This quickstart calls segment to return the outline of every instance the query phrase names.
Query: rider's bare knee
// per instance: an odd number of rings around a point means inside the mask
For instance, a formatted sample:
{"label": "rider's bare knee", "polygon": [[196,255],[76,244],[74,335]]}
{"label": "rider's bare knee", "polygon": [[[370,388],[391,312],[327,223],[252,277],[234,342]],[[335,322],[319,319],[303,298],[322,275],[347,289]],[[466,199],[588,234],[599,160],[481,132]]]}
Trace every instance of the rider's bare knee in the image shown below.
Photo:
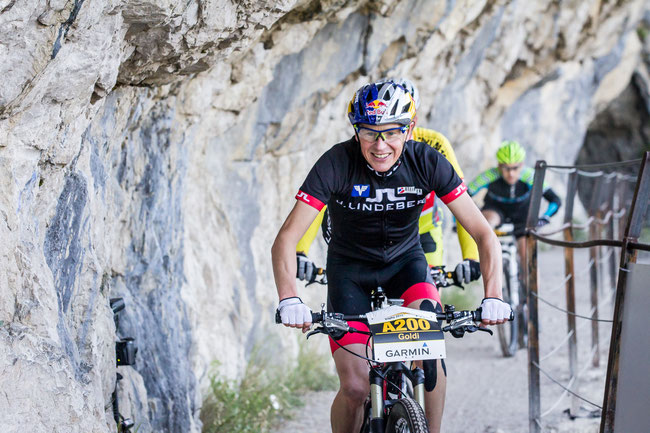
{"label": "rider's bare knee", "polygon": [[367,396],[369,391],[367,382],[359,381],[352,382],[354,383],[341,384],[341,393],[345,399],[349,402],[349,404],[357,406],[363,404]]}

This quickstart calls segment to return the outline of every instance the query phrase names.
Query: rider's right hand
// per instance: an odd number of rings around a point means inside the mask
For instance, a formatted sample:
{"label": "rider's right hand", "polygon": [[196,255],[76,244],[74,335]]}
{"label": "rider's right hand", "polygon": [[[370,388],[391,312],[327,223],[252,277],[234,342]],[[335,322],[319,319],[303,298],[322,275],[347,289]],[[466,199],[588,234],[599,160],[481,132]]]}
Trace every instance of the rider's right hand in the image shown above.
{"label": "rider's right hand", "polygon": [[311,326],[312,316],[311,309],[305,305],[299,297],[291,297],[280,300],[277,310],[279,311],[282,322],[284,325],[290,327],[303,328],[303,332]]}
{"label": "rider's right hand", "polygon": [[315,280],[316,276],[314,263],[302,252],[296,252],[297,264],[297,273],[296,277],[301,280],[306,280],[312,282]]}

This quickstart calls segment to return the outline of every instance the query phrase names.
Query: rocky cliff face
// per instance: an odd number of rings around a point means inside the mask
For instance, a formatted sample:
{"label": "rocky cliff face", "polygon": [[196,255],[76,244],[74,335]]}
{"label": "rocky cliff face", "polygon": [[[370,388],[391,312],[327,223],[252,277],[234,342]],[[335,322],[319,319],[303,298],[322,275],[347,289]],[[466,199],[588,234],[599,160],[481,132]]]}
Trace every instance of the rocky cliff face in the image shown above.
{"label": "rocky cliff face", "polygon": [[[386,75],[411,77],[421,91],[420,124],[443,131],[452,141],[468,178],[489,164],[501,138],[516,138],[530,147],[530,163],[541,156],[556,163],[573,163],[592,119],[627,88],[633,74],[648,88],[648,76],[641,60],[643,43],[636,30],[647,7],[643,0],[616,1],[336,0],[286,0],[277,2],[210,0],[171,1],[51,0],[44,2],[0,1],[0,240],[0,390],[0,425],[5,432],[115,432],[110,399],[115,386],[115,339],[133,336],[139,349],[136,366],[120,367],[120,410],[139,424],[139,432],[200,432],[201,385],[211,362],[218,359],[227,375],[239,375],[253,347],[261,347],[280,364],[295,347],[270,321],[277,301],[270,268],[270,245],[307,170],[324,150],[351,134],[344,115],[347,102],[359,85]],[[126,305],[116,329],[108,299],[122,296]]]}

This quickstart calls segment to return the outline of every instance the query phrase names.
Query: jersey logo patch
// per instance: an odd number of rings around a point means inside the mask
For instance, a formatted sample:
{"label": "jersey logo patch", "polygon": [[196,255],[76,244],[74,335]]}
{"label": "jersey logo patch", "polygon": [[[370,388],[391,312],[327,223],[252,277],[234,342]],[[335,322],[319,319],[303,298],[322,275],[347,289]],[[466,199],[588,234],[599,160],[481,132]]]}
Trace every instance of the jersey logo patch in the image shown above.
{"label": "jersey logo patch", "polygon": [[369,189],[369,185],[355,185],[354,184],[353,189],[351,196],[354,197],[369,197],[370,190]]}
{"label": "jersey logo patch", "polygon": [[389,202],[393,202],[406,200],[406,197],[396,197],[394,188],[386,188],[382,189],[376,189],[376,197],[367,199],[366,202],[371,203],[382,203],[384,200],[384,193]]}
{"label": "jersey logo patch", "polygon": [[404,187],[398,187],[397,190],[397,194],[414,194],[421,195],[422,193],[422,189],[413,187],[414,186],[408,186]]}

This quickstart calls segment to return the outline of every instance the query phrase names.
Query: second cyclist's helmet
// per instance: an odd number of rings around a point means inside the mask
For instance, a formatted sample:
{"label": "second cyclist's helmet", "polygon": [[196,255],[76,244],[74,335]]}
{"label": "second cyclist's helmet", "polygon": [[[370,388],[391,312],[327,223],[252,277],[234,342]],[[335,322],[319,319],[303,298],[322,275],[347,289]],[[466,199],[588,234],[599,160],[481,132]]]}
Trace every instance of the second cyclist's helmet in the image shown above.
{"label": "second cyclist's helmet", "polygon": [[517,164],[523,162],[525,158],[526,153],[524,149],[517,141],[507,140],[503,141],[501,145],[497,151],[496,155],[498,163],[503,164]]}
{"label": "second cyclist's helmet", "polygon": [[348,117],[352,125],[362,124],[379,125],[394,123],[402,125],[409,125],[412,121],[415,115],[416,109],[412,98],[406,90],[398,84],[391,82],[379,82],[365,85],[357,91],[348,106]]}
{"label": "second cyclist's helmet", "polygon": [[410,94],[414,101],[416,110],[419,108],[420,101],[418,89],[417,88],[412,81],[406,78],[401,77],[399,78],[385,78],[379,81],[382,82],[392,82],[400,85]]}

